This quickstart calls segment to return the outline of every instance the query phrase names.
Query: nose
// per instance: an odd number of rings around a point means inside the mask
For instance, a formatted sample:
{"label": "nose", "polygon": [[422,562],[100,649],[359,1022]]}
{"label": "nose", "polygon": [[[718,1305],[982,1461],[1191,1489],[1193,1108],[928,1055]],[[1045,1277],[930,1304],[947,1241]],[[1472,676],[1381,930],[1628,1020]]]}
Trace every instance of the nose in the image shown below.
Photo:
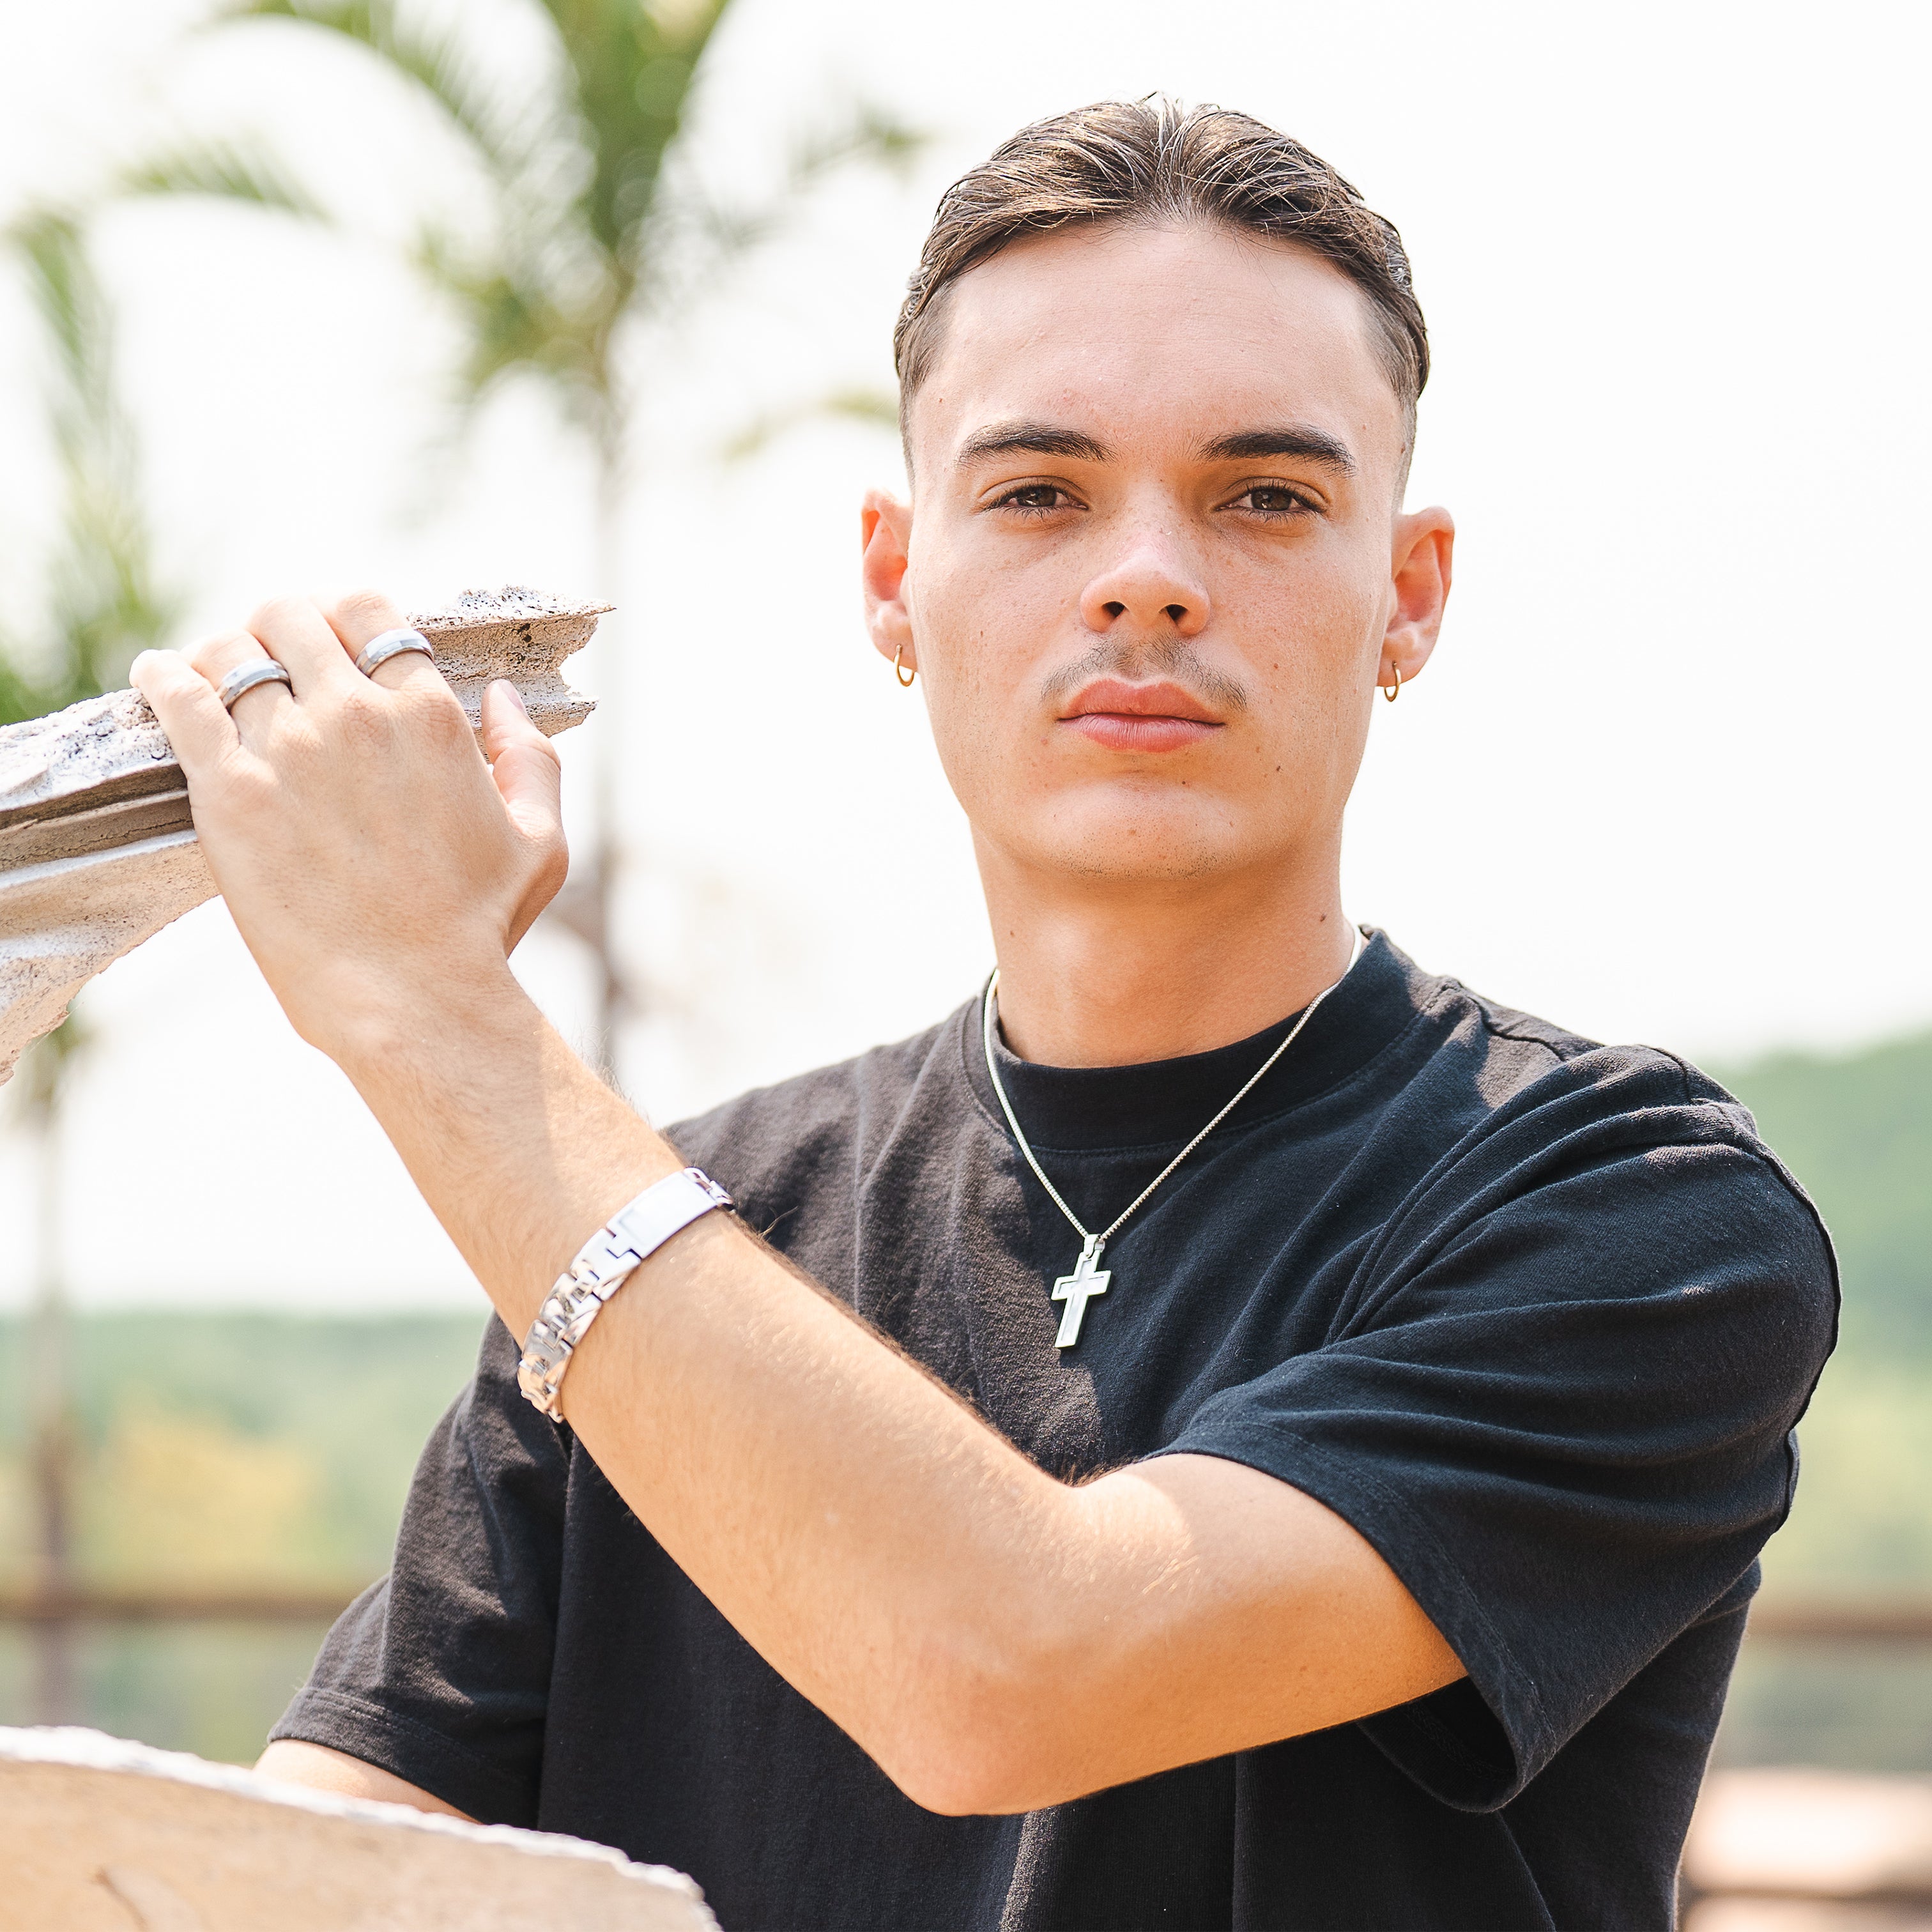
{"label": "nose", "polygon": [[1110,561],[1088,583],[1081,597],[1081,615],[1088,628],[1103,634],[1120,627],[1142,635],[1168,632],[1191,639],[1206,627],[1210,613],[1210,599],[1198,565],[1171,531],[1144,524],[1124,536]]}

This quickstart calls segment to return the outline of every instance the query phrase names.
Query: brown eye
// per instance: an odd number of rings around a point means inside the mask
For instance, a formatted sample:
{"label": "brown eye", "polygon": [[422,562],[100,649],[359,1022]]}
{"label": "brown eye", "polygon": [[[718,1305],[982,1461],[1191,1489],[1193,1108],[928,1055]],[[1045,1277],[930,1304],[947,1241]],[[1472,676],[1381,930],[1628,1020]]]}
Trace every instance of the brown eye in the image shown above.
{"label": "brown eye", "polygon": [[998,506],[1043,514],[1064,507],[1066,500],[1064,492],[1057,487],[1046,483],[1019,486],[998,499]]}
{"label": "brown eye", "polygon": [[1291,514],[1304,512],[1308,507],[1305,501],[1289,488],[1277,485],[1255,485],[1245,493],[1241,500],[1251,509],[1264,514]]}

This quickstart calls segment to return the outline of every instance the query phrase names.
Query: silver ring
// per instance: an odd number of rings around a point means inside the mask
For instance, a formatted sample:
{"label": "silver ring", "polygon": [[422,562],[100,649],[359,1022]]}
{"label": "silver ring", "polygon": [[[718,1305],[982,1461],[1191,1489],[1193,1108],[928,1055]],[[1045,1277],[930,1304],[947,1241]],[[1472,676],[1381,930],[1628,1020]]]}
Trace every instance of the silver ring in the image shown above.
{"label": "silver ring", "polygon": [[365,676],[372,676],[375,670],[397,656],[416,652],[434,658],[433,646],[420,631],[406,626],[384,632],[367,644],[355,660],[357,670]]}
{"label": "silver ring", "polygon": [[241,696],[260,686],[273,682],[292,686],[292,678],[287,669],[279,662],[266,657],[248,662],[230,671],[217,688],[217,695],[226,710],[231,711]]}

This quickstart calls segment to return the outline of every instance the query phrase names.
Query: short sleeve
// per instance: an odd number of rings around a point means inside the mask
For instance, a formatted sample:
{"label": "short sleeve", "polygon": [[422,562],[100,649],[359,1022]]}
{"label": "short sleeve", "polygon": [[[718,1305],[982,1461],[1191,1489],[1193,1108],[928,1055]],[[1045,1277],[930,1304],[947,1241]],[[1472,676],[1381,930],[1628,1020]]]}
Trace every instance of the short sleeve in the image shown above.
{"label": "short sleeve", "polygon": [[1456,1652],[1506,1750],[1465,1687],[1364,1721],[1367,1734],[1418,1783],[1450,1804],[1484,1810],[1505,1803],[1662,1649],[1723,1601],[1748,1592],[1759,1549],[1788,1512],[1796,1470],[1792,1432],[1832,1343],[1836,1275],[1823,1229],[1794,1184],[1737,1124],[1736,1108],[1686,1106],[1634,1119],[1594,1119],[1586,1100],[1556,1122],[1521,1120],[1493,1144],[1442,1169],[1372,1245],[1334,1340],[1206,1402],[1166,1452],[1215,1454],[1269,1472],[1336,1510],[1377,1548]]}
{"label": "short sleeve", "polygon": [[348,1608],[329,1633],[310,1678],[271,1735],[326,1745],[388,1771],[484,1822],[535,1825],[556,1617],[568,1468],[567,1439],[517,1392],[515,1346],[500,1322],[492,1320],[484,1336],[476,1376],[430,1437],[412,1481],[391,1571]]}

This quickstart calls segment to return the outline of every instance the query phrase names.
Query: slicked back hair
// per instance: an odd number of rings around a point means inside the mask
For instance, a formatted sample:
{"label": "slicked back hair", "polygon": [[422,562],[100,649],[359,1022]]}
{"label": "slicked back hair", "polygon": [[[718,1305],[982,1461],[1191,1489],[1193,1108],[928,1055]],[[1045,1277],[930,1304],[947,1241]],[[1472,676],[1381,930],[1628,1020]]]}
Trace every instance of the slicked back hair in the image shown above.
{"label": "slicked back hair", "polygon": [[1159,95],[1139,102],[1100,102],[1028,125],[954,184],[941,198],[893,333],[902,434],[911,400],[932,369],[942,333],[946,292],[958,278],[1020,239],[1072,225],[1204,220],[1304,248],[1331,262],[1364,291],[1373,326],[1373,346],[1404,413],[1406,457],[1413,447],[1415,406],[1430,372],[1426,326],[1412,289],[1409,262],[1396,226],[1369,208],[1353,184],[1303,146],[1246,115],[1206,104],[1190,108]]}

